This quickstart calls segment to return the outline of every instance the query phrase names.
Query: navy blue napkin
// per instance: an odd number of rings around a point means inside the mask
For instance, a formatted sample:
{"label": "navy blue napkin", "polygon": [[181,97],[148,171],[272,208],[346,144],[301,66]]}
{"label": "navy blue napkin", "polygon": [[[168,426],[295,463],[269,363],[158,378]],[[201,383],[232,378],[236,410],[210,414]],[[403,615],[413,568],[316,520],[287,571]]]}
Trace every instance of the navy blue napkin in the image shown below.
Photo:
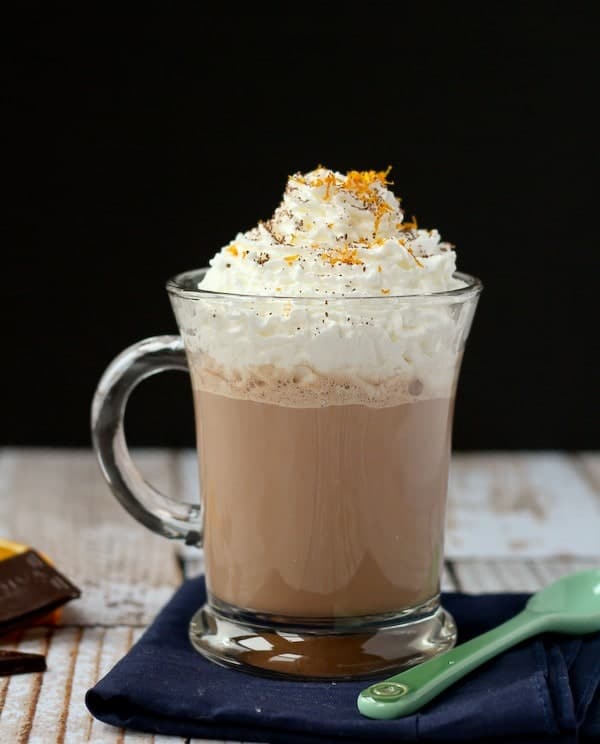
{"label": "navy blue napkin", "polygon": [[[459,742],[495,739],[502,742],[600,742],[600,633],[577,638],[549,634],[519,645],[457,683],[415,715],[392,721],[376,721],[361,717],[356,708],[356,697],[366,682],[299,682],[264,679],[218,666],[207,661],[191,648],[188,638],[188,621],[206,597],[203,578],[185,582],[131,651],[86,695],[86,705],[94,717],[113,725],[160,734],[254,742],[284,742],[288,744],[316,744],[338,742]],[[508,619],[524,607],[528,594],[491,594],[475,596],[447,593],[442,600],[457,621],[460,643]]]}

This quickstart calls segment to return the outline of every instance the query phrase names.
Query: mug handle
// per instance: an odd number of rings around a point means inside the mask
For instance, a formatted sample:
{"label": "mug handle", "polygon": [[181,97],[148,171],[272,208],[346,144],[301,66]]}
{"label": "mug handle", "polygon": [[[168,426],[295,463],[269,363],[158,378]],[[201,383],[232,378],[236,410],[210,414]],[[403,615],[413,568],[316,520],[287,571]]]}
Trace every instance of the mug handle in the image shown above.
{"label": "mug handle", "polygon": [[92,405],[91,423],[93,444],[103,473],[115,496],[126,510],[141,523],[153,531],[170,539],[183,539],[187,545],[202,546],[202,506],[179,502],[161,493],[145,481],[130,456],[124,433],[124,417],[127,401],[132,390],[143,380],[160,372],[171,370],[189,371],[182,339],[178,336],[158,336],[145,339],[127,348],[110,363],[97,386]]}

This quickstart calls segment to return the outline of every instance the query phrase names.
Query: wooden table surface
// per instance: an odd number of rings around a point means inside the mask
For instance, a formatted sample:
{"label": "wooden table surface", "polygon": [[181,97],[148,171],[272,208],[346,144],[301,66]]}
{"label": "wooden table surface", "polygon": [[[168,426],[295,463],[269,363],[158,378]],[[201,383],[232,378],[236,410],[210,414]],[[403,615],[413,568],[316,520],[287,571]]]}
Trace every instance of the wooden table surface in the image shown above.
{"label": "wooden table surface", "polygon": [[[185,740],[119,730],[92,719],[84,705],[84,693],[126,653],[183,579],[202,570],[200,551],[184,549],[144,529],[124,512],[103,481],[93,454],[87,450],[0,450],[0,536],[26,543],[52,557],[59,568],[82,589],[82,598],[66,606],[59,627],[39,627],[23,633],[17,649],[46,654],[48,669],[45,673],[0,678],[0,741],[4,744],[52,744],[56,742],[108,744],[180,744]],[[452,465],[447,523],[445,589],[470,592],[532,591],[570,571],[600,565],[600,453],[534,453],[455,454]],[[135,451],[135,459],[148,480],[172,496],[188,501],[197,498],[195,455],[189,451]]]}

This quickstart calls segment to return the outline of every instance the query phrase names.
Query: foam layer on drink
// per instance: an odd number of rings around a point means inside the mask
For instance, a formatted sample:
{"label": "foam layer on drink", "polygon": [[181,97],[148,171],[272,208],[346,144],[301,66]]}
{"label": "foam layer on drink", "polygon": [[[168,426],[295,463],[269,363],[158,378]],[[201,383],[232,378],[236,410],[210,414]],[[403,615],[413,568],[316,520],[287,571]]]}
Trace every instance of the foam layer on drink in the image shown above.
{"label": "foam layer on drink", "polygon": [[445,397],[452,393],[453,375],[465,325],[460,302],[453,307],[449,293],[465,285],[454,276],[456,256],[451,245],[441,241],[438,231],[418,229],[415,219],[406,221],[398,199],[389,188],[388,172],[351,171],[344,175],[321,167],[309,173],[290,175],[282,200],[271,219],[234,238],[211,261],[194,300],[174,298],[173,304],[195,372],[194,383],[204,389],[243,398],[300,406],[357,403],[373,405],[390,404],[414,399],[416,389],[420,397]]}
{"label": "foam layer on drink", "polygon": [[223,366],[205,354],[188,355],[192,374],[192,384],[195,389],[238,399],[298,408],[318,408],[327,406],[362,405],[373,407],[385,407],[435,398],[449,397],[453,394],[457,357],[449,355],[444,364],[436,368],[435,374],[423,379],[408,373],[369,379],[342,372],[323,374],[306,365],[299,365],[291,369],[272,365],[252,366],[231,368]]}

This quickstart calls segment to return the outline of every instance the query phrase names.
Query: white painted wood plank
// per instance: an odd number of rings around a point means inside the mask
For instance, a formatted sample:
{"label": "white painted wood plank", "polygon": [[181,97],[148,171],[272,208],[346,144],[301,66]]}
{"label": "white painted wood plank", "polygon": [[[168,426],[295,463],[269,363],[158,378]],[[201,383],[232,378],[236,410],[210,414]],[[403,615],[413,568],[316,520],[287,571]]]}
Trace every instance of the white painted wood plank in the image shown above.
{"label": "white painted wood plank", "polygon": [[[128,515],[113,496],[105,482],[92,452],[72,450],[9,450],[0,453],[0,535],[27,544],[47,554],[64,573],[82,589],[82,598],[69,604],[63,612],[63,622],[75,624],[143,624],[150,621],[171,595],[180,578],[173,543],[150,532]],[[170,493],[177,492],[174,457],[165,451],[139,451],[133,455],[148,480]]]}
{"label": "white painted wood plank", "polygon": [[203,551],[196,548],[186,547],[180,551],[180,555],[183,565],[184,574],[187,579],[195,578],[203,574],[205,569],[204,556]]}
{"label": "white painted wood plank", "polygon": [[176,451],[176,462],[179,475],[179,489],[182,495],[182,500],[189,503],[199,503],[201,496],[198,459],[197,454],[195,449],[186,448]]}
{"label": "white painted wood plank", "polygon": [[71,695],[73,676],[82,632],[81,628],[57,628],[49,635],[49,645],[46,659],[47,671],[42,675],[40,692],[35,709],[28,744],[47,744],[47,742],[63,742],[68,714],[71,703]]}
{"label": "white painted wood plank", "polygon": [[491,570],[489,566],[484,565],[484,561],[475,561],[453,561],[453,566],[459,582],[459,590],[468,593],[473,593],[501,591],[498,582],[497,576]]}
{"label": "white painted wood plank", "polygon": [[514,453],[463,455],[453,459],[450,482],[446,542],[446,556],[452,559],[479,558],[534,558],[560,556],[585,557],[600,554],[600,500],[596,498],[592,485],[572,465],[567,457],[558,453],[547,452],[538,454]]}
{"label": "white painted wood plank", "polygon": [[460,590],[469,593],[504,592],[534,592],[568,574],[593,568],[600,568],[600,555],[597,559],[588,559],[566,558],[561,559],[499,560],[465,560],[452,562],[459,582]]}
{"label": "white painted wood plank", "polygon": [[510,592],[526,592],[536,590],[539,586],[539,579],[532,570],[530,562],[526,561],[498,561],[489,560],[485,561],[455,561],[454,566],[461,589],[467,593]]}
{"label": "white painted wood plank", "polygon": [[[32,726],[36,707],[42,684],[43,673],[16,675],[9,678],[9,682],[0,716],[0,742],[27,742]],[[49,642],[49,631],[44,628],[36,628],[25,633],[22,640],[18,645],[18,650],[27,653],[37,653],[46,654]]]}
{"label": "white painted wood plank", "polygon": [[65,742],[88,742],[93,720],[86,707],[84,701],[85,694],[95,683],[99,677],[100,659],[106,634],[110,629],[100,628],[83,628],[77,655],[74,666],[70,704],[65,729]]}
{"label": "white painted wood plank", "polygon": [[[130,730],[125,730],[122,735],[122,739],[119,740],[119,744],[145,744],[155,744],[157,738],[153,735],[148,733],[138,732]],[[170,740],[169,744],[185,744],[185,740],[178,737],[164,737]],[[111,727],[106,726],[107,729]]]}
{"label": "white painted wood plank", "polygon": [[[200,503],[200,486],[198,457],[195,449],[186,448],[178,451],[176,459],[176,469],[178,476],[178,484],[182,500],[189,503]],[[177,548],[178,554],[183,564],[186,578],[194,578],[204,572],[204,554],[202,549],[178,543]]]}
{"label": "white painted wood plank", "polygon": [[600,499],[600,452],[583,452],[575,456],[576,461],[582,466],[583,472],[590,482],[595,491],[597,497]]}
{"label": "white painted wood plank", "polygon": [[533,568],[535,572],[540,578],[540,583],[538,589],[570,573],[592,569],[600,569],[600,555],[595,559],[571,559],[557,560],[535,561]]}

